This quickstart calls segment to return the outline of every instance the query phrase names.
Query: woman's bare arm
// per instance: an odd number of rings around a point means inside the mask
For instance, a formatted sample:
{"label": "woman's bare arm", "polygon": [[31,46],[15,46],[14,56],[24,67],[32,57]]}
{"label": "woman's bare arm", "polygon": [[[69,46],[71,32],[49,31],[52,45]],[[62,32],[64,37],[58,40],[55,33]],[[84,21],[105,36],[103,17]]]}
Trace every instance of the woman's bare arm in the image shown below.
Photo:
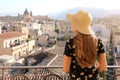
{"label": "woman's bare arm", "polygon": [[64,56],[63,67],[63,71],[68,73],[70,70],[71,59],[72,58],[65,55]]}

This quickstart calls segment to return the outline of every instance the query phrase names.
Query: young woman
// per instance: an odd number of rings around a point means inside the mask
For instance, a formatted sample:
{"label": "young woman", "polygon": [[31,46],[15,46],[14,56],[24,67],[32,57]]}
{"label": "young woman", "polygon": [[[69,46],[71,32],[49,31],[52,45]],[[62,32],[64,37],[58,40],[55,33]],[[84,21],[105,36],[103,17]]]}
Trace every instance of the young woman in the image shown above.
{"label": "young woman", "polygon": [[[76,34],[75,37],[72,38],[67,41],[65,47],[64,55],[64,59],[63,68],[64,72],[69,73],[70,77],[70,80],[96,80],[97,78],[98,72],[101,72],[107,70],[106,53],[105,55],[104,47],[101,40],[96,37],[93,32],[90,26],[92,19],[91,15],[86,11],[82,10],[81,10],[76,13],[77,14],[71,15],[73,14],[67,14],[66,18],[70,21],[73,30]],[[100,63],[96,65],[96,62]]]}

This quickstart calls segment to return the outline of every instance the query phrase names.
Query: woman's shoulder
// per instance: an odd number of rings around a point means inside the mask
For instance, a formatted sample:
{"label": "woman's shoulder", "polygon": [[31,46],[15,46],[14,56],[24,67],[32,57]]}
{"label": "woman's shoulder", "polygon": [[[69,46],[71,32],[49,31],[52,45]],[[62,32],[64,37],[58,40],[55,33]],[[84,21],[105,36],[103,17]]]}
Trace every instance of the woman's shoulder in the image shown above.
{"label": "woman's shoulder", "polygon": [[73,44],[73,42],[74,38],[72,37],[70,38],[66,41],[68,44]]}
{"label": "woman's shoulder", "polygon": [[102,39],[98,38],[98,44],[103,44],[103,43]]}
{"label": "woman's shoulder", "polygon": [[73,48],[74,41],[73,43],[74,38],[69,38],[66,42],[66,46],[71,47],[70,49],[74,49]]}
{"label": "woman's shoulder", "polygon": [[105,52],[104,45],[101,39],[99,37],[98,42],[98,47],[97,45],[98,49],[97,51],[98,53],[99,56],[100,54]]}

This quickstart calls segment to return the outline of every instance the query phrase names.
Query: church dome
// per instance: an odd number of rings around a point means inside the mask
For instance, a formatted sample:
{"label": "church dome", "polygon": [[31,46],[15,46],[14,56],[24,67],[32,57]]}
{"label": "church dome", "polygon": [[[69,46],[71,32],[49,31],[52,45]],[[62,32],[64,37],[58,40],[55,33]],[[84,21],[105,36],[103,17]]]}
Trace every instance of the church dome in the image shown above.
{"label": "church dome", "polygon": [[24,12],[24,15],[29,15],[29,13],[27,9],[27,7]]}

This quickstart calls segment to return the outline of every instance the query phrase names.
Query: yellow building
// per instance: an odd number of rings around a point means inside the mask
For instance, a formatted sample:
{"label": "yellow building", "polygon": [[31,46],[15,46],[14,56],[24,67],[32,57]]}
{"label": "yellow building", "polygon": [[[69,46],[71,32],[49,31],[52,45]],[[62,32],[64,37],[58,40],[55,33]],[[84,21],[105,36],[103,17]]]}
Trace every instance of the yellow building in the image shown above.
{"label": "yellow building", "polygon": [[57,20],[56,25],[59,30],[60,35],[61,33],[65,33],[63,34],[67,33],[72,32],[71,26],[69,22],[67,21],[58,21]]}
{"label": "yellow building", "polygon": [[[16,31],[22,33],[26,34],[27,36],[29,33],[29,28],[25,26],[27,24],[25,23],[16,23],[18,22],[14,23],[10,26],[9,31],[10,32]],[[30,26],[30,23],[29,24]]]}
{"label": "yellow building", "polygon": [[0,55],[12,55],[14,59],[15,60],[19,60],[21,56],[23,56],[29,53],[29,51],[33,50],[34,44],[35,46],[35,41],[33,40],[28,40],[28,35],[17,32],[5,32],[7,33],[0,34]]}
{"label": "yellow building", "polygon": [[113,29],[113,45],[115,46],[119,44],[120,44],[120,27],[117,27]]}

